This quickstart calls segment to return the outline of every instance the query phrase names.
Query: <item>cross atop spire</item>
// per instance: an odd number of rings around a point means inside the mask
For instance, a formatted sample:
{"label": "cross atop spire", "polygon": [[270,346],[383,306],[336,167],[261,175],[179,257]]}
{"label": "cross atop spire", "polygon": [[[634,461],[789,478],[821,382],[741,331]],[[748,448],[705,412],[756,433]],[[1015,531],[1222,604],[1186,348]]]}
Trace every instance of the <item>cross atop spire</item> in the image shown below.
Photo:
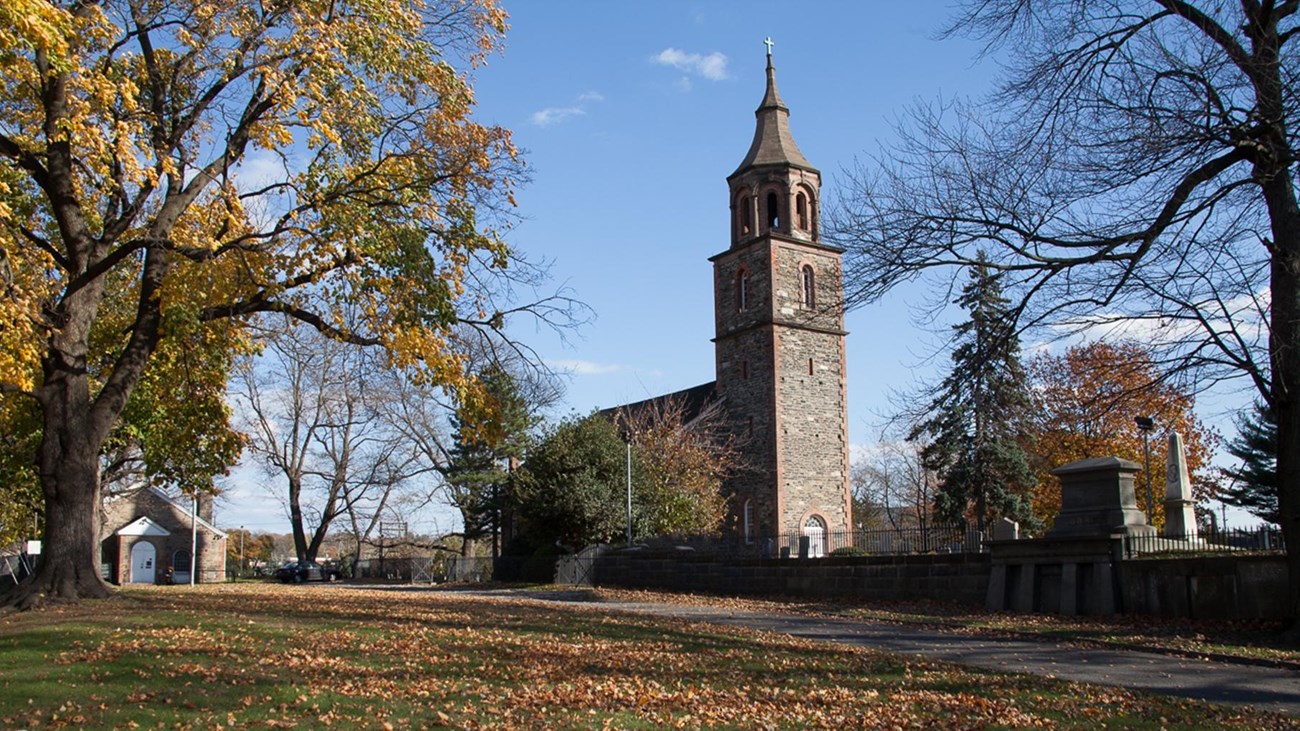
{"label": "cross atop spire", "polygon": [[772,39],[768,35],[763,42],[766,47],[766,52],[769,59],[772,55],[772,48],[774,44]]}

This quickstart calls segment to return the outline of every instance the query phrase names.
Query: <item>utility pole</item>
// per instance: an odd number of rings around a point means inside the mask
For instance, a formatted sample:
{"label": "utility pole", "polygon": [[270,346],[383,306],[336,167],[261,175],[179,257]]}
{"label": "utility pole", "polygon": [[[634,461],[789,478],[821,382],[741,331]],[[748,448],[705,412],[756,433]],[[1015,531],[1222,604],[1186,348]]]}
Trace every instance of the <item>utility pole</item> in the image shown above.
{"label": "utility pole", "polygon": [[631,548],[633,541],[632,508],[632,491],[631,468],[631,439],[629,434],[626,444],[626,452],[627,456],[626,460],[627,490],[627,524],[626,533],[627,545]]}
{"label": "utility pole", "polygon": [[196,582],[197,564],[197,525],[199,494],[197,490],[193,494],[192,504],[191,523],[191,545],[189,573],[189,583],[192,587]]}

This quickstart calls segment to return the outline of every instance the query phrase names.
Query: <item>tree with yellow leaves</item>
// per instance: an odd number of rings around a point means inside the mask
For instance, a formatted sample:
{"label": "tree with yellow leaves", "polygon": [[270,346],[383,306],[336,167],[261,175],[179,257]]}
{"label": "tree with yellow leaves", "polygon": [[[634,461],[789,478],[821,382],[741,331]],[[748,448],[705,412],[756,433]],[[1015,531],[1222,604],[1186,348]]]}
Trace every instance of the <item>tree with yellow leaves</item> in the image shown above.
{"label": "tree with yellow leaves", "polygon": [[1207,500],[1214,492],[1214,473],[1210,463],[1218,437],[1197,418],[1193,393],[1163,379],[1150,349],[1130,340],[1114,343],[1094,342],[1069,348],[1060,355],[1042,354],[1031,360],[1028,369],[1034,408],[1026,448],[1038,481],[1031,500],[1035,517],[1050,526],[1060,507],[1060,483],[1050,470],[1080,459],[1114,456],[1144,464],[1144,440],[1135,423],[1136,417],[1151,417],[1156,426],[1151,445],[1151,480],[1154,505],[1146,505],[1145,474],[1139,474],[1138,505],[1155,524],[1162,524],[1166,469],[1166,441],[1160,437],[1174,431],[1182,436],[1195,497]]}
{"label": "tree with yellow leaves", "polygon": [[493,0],[279,0],[267,4],[234,0],[8,0],[0,12],[0,393],[36,402],[42,428],[35,461],[46,513],[42,568],[3,601],[11,607],[108,594],[99,576],[95,518],[100,496],[100,456],[135,392],[144,387],[175,396],[180,385],[149,380],[163,351],[220,353],[241,348],[244,328],[261,313],[283,313],[344,342],[383,347],[394,367],[417,367],[425,380],[446,388],[472,407],[484,400],[449,339],[457,324],[499,329],[506,318],[469,285],[474,268],[499,272],[512,256],[488,221],[509,205],[518,162],[507,130],[475,123],[469,73],[504,40],[505,14]]}

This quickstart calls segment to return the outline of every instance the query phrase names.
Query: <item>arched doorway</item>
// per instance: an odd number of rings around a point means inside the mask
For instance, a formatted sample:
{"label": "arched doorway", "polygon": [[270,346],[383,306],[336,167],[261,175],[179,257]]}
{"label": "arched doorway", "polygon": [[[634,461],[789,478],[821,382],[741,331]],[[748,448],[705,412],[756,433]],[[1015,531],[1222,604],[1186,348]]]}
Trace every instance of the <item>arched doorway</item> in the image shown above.
{"label": "arched doorway", "polygon": [[803,528],[803,534],[808,540],[808,557],[813,558],[826,556],[826,524],[818,515],[808,516]]}
{"label": "arched doorway", "polygon": [[156,550],[152,543],[142,540],[136,542],[131,548],[131,558],[130,583],[144,583],[151,584],[156,583]]}

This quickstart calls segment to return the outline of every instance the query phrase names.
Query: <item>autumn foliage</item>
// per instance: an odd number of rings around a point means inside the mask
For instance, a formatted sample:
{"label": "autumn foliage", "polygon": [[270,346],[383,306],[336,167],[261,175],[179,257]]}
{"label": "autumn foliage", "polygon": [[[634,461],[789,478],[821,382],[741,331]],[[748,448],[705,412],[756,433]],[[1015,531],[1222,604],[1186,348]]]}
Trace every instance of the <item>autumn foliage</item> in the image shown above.
{"label": "autumn foliage", "polygon": [[[508,130],[475,122],[470,72],[503,43],[506,15],[492,0],[392,0],[248,2],[241,0],[107,0],[98,4],[11,0],[0,7],[0,393],[39,404],[41,437],[35,455],[44,501],[46,550],[41,568],[14,603],[25,606],[44,596],[72,599],[108,593],[99,576],[94,520],[100,493],[100,459],[138,394],[148,393],[160,419],[136,415],[147,462],[184,483],[192,463],[166,445],[205,445],[202,424],[225,420],[219,400],[231,354],[247,347],[246,328],[265,312],[287,315],[338,340],[383,348],[388,361],[457,396],[471,414],[491,411],[453,341],[456,327],[502,328],[505,318],[475,286],[506,266],[512,254],[498,234],[520,166]],[[209,472],[239,444],[218,435],[200,468]]]}
{"label": "autumn foliage", "polygon": [[1145,466],[1142,435],[1135,426],[1135,417],[1151,417],[1157,428],[1150,438],[1152,492],[1156,503],[1150,511],[1145,504],[1145,474],[1137,474],[1138,507],[1148,514],[1148,521],[1162,525],[1166,468],[1166,433],[1175,432],[1182,436],[1196,499],[1205,500],[1213,495],[1214,475],[1209,463],[1219,438],[1194,415],[1195,396],[1173,383],[1163,380],[1149,350],[1132,341],[1113,343],[1096,342],[1072,347],[1059,355],[1041,354],[1028,363],[1034,405],[1028,451],[1038,480],[1033,496],[1034,515],[1050,525],[1060,506],[1059,480],[1049,471],[1079,459],[1116,456]]}

